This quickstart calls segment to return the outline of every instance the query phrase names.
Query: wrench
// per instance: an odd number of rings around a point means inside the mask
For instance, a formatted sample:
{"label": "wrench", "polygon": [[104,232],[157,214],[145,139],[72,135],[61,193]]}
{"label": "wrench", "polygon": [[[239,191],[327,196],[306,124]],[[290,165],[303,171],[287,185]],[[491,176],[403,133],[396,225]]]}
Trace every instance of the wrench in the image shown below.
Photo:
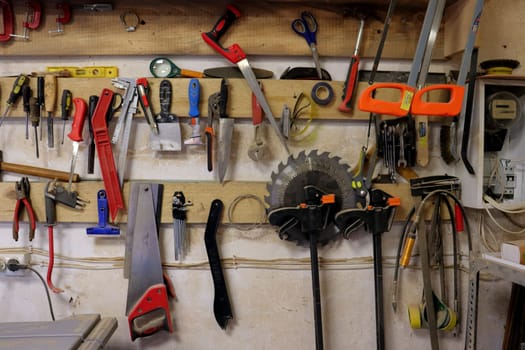
{"label": "wrench", "polygon": [[399,135],[399,146],[400,144],[399,153],[399,158],[397,164],[398,167],[405,167],[407,166],[407,162],[405,158],[404,139],[405,130],[405,126],[403,125],[398,125],[397,127]]}
{"label": "wrench", "polygon": [[[253,142],[250,146],[248,150],[248,155],[252,160],[256,161],[260,160],[264,157],[265,151],[266,146],[263,139],[263,133],[262,124],[264,117],[264,113],[256,98],[255,94],[252,93],[252,121],[254,128],[254,137]],[[261,88],[262,90],[262,85],[260,84]]]}

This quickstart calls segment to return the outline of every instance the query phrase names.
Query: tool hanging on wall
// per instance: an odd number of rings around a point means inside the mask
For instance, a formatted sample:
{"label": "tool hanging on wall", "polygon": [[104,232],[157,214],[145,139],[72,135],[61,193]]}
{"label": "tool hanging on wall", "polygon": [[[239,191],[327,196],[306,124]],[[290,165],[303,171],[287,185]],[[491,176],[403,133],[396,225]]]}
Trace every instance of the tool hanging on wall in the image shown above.
{"label": "tool hanging on wall", "polygon": [[218,175],[220,183],[223,183],[230,162],[234,123],[234,119],[229,117],[227,113],[228,93],[228,85],[225,79],[221,79],[221,85],[219,94],[212,94],[214,109],[213,107],[213,112],[219,119],[217,142],[217,165]]}
{"label": "tool hanging on wall", "polygon": [[97,226],[93,227],[88,227],[86,230],[86,234],[92,236],[98,237],[103,236],[115,237],[120,235],[120,231],[119,227],[115,226],[109,225],[108,221],[109,215],[109,209],[106,191],[102,189],[98,191],[97,196],[97,204],[98,222]]}
{"label": "tool hanging on wall", "polygon": [[6,42],[10,40],[14,31],[14,14],[11,2],[6,0],[0,0],[0,8],[2,12],[2,20],[3,30],[0,36],[0,42]]}
{"label": "tool hanging on wall", "polygon": [[118,145],[119,154],[117,160],[117,168],[120,186],[122,188],[123,186],[126,169],[127,158],[133,118],[136,112],[139,98],[135,79],[125,78],[111,79],[114,86],[125,91],[124,97],[122,99],[122,103],[118,120],[111,139],[111,143]]}
{"label": "tool hanging on wall", "polygon": [[29,30],[37,30],[41,23],[41,17],[42,13],[41,2],[33,0],[26,1],[27,8],[26,13],[26,17],[22,24],[24,28],[23,34],[11,34],[11,37],[15,38],[19,38],[25,40],[30,40],[29,34]]}
{"label": "tool hanging on wall", "polygon": [[43,139],[43,124],[42,119],[45,114],[45,81],[44,76],[38,76],[37,79],[37,101],[39,108],[39,112],[38,114],[40,119],[38,125],[40,128],[40,133],[39,140],[42,141]]}
{"label": "tool hanging on wall", "polygon": [[272,181],[267,187],[269,195],[264,198],[268,206],[268,220],[271,224],[279,227],[278,234],[281,239],[295,242],[299,245],[310,246],[310,251],[315,328],[315,341],[317,350],[323,349],[323,334],[317,245],[327,243],[340,237],[341,232],[336,226],[334,220],[335,213],[341,210],[355,207],[356,201],[354,192],[351,187],[352,179],[348,165],[340,163],[340,157],[329,157],[327,152],[319,154],[316,150],[306,154],[303,150],[295,159],[292,155],[285,164],[279,164],[277,173],[272,173],[271,177]]}
{"label": "tool hanging on wall", "polygon": [[70,90],[64,89],[62,93],[61,102],[61,118],[63,122],[62,127],[62,135],[61,144],[65,143],[64,142],[65,136],[65,126],[70,114],[72,106],[72,94]]}
{"label": "tool hanging on wall", "polygon": [[[3,155],[0,149],[0,171],[26,175],[31,176],[40,177],[48,179],[53,179],[63,181],[68,181],[69,177],[69,172],[60,171],[47,168],[36,167],[32,166],[15,163],[9,163],[3,161]],[[79,182],[81,177],[77,174],[73,174],[73,182]]]}
{"label": "tool hanging on wall", "polygon": [[151,104],[149,96],[149,84],[146,78],[140,78],[136,80],[136,87],[139,99],[138,100],[140,105],[142,109],[146,120],[153,134],[159,134],[157,123],[151,109]]}
{"label": "tool hanging on wall", "polygon": [[80,144],[83,140],[83,130],[87,109],[87,105],[85,101],[81,98],[74,98],[73,103],[75,107],[75,111],[72,123],[71,130],[67,137],[72,141],[72,153],[70,167],[70,175],[68,183],[68,191],[71,193],[72,181]]}
{"label": "tool hanging on wall", "polygon": [[109,89],[103,89],[94,112],[92,120],[93,133],[95,141],[96,148],[98,155],[102,177],[107,195],[110,214],[112,221],[116,221],[115,220],[119,211],[124,209],[124,202],[122,193],[109,136],[107,121],[107,116],[113,114],[118,107],[114,109],[114,92]]}
{"label": "tool hanging on wall", "polygon": [[354,14],[359,20],[359,28],[357,34],[356,42],[354,51],[350,61],[345,82],[343,86],[343,91],[342,102],[338,105],[338,110],[342,112],[349,113],[351,112],[354,98],[354,92],[357,86],[357,78],[359,69],[360,59],[359,53],[365,26],[366,20],[368,16],[364,8],[359,7],[355,9]]}
{"label": "tool hanging on wall", "polygon": [[219,225],[224,205],[220,199],[216,199],[212,201],[206,226],[204,236],[204,240],[213,281],[214,289],[214,300],[213,305],[214,315],[217,322],[221,329],[226,329],[228,323],[233,317],[230,300],[228,294],[228,290],[224,276],[216,239],[217,230]]}
{"label": "tool hanging on wall", "polygon": [[67,77],[78,78],[114,78],[118,77],[118,67],[114,66],[93,66],[85,67],[63,66],[49,66],[45,68],[47,72]]}
{"label": "tool hanging on wall", "polygon": [[[418,178],[410,180],[411,195],[418,199],[405,224],[398,248],[394,278],[393,299],[393,306],[397,306],[398,275],[400,266],[407,266],[411,257],[412,249],[417,239],[419,246],[419,251],[424,289],[423,288],[424,304],[410,306],[409,311],[410,322],[413,328],[428,327],[430,335],[430,343],[433,350],[439,349],[438,330],[453,330],[456,326],[456,321],[460,319],[459,266],[460,257],[459,240],[457,233],[458,221],[466,218],[464,209],[455,193],[459,192],[460,184],[456,177],[446,176],[432,176],[424,178]],[[441,207],[446,208],[446,214],[451,218],[454,267],[454,307],[450,308],[446,306],[447,301],[445,287],[443,260],[443,243],[440,233]],[[440,275],[442,299],[437,297],[432,287],[431,268],[431,258],[435,258],[437,263],[441,265]],[[430,229],[428,229],[424,219],[428,203],[435,203]],[[464,226],[467,237],[469,254],[472,254],[472,243],[467,221],[464,221]],[[437,242],[436,248],[432,251],[430,242]],[[468,324],[467,333],[473,331]],[[450,201],[456,205],[458,209],[453,208]],[[456,211],[461,213],[461,217],[456,216]],[[469,309],[473,307],[469,298]]]}
{"label": "tool hanging on wall", "polygon": [[375,154],[369,165],[367,176],[364,175],[366,153],[366,149],[364,146],[361,151],[359,163],[357,170],[352,179],[352,187],[358,204],[356,208],[351,208],[342,210],[336,213],[334,219],[337,226],[343,233],[343,237],[350,238],[350,233],[363,226],[367,232],[372,233],[373,245],[374,269],[376,333],[376,349],[385,349],[384,328],[383,283],[382,256],[382,233],[390,231],[393,221],[396,209],[400,204],[400,199],[396,198],[381,190],[372,188],[371,185],[371,179],[375,165]]}
{"label": "tool hanging on wall", "polygon": [[[159,99],[161,111],[155,118],[155,121],[158,127],[158,134],[150,133],[150,144],[152,149],[156,151],[181,151],[182,148],[181,131],[179,120],[176,115],[171,113],[172,85],[170,81],[165,79],[161,81],[159,88]],[[190,103],[190,111],[191,109],[191,101]]]}
{"label": "tool hanging on wall", "polygon": [[93,118],[95,110],[99,100],[99,96],[93,95],[89,97],[88,106],[88,110],[87,114],[89,134],[90,140],[88,146],[88,155],[87,174],[93,174],[94,172],[95,149],[96,150],[94,131],[93,128]]}
{"label": "tool hanging on wall", "polygon": [[26,114],[25,127],[25,139],[28,140],[29,138],[29,124],[31,108],[30,105],[30,100],[32,95],[32,91],[30,86],[25,84],[22,88],[23,109]]}
{"label": "tool hanging on wall", "polygon": [[22,94],[22,89],[26,84],[29,80],[27,76],[21,73],[15,80],[13,84],[12,90],[11,90],[7,101],[6,102],[7,106],[0,120],[0,126],[1,126],[6,116],[8,115],[11,108],[18,100]]}
{"label": "tool hanging on wall", "polygon": [[[252,122],[254,134],[252,143],[248,150],[248,155],[252,160],[256,161],[260,160],[264,157],[266,146],[264,139],[263,133],[264,133],[263,127],[264,113],[254,94],[252,92]],[[262,91],[263,89],[262,83],[260,84]]]}
{"label": "tool hanging on wall", "polygon": [[55,108],[57,96],[57,77],[54,75],[46,75],[44,78],[45,84],[44,88],[45,100],[45,109],[47,113],[47,144],[49,148],[54,148],[54,117],[53,115]]}
{"label": "tool hanging on wall", "polygon": [[266,116],[284,148],[289,155],[290,152],[286,140],[282,134],[281,130],[278,125],[267,101],[260,87],[248,61],[245,54],[237,43],[227,48],[222,47],[219,41],[233,23],[240,15],[240,11],[232,5],[228,5],[225,14],[217,21],[212,30],[201,34],[204,41],[220,54],[230,61],[238,66],[251,90],[256,96],[260,104],[264,111]]}
{"label": "tool hanging on wall", "polygon": [[169,59],[165,57],[159,57],[152,60],[149,67],[150,71],[154,77],[159,78],[189,77],[192,78],[202,78],[204,73],[180,68],[176,65]]}
{"label": "tool hanging on wall", "polygon": [[182,191],[177,191],[173,193],[172,202],[172,214],[173,218],[174,240],[174,252],[175,260],[180,260],[184,257],[189,246],[189,238],[186,233],[186,216],[187,207],[193,205],[192,201],[187,201]]}
{"label": "tool hanging on wall", "polygon": [[316,40],[318,25],[317,21],[313,14],[307,11],[303,11],[299,19],[294,19],[291,24],[291,27],[294,32],[305,39],[311,51],[315,66],[318,78],[322,80],[323,76],[321,69],[320,60]]}
{"label": "tool hanging on wall", "polygon": [[129,211],[126,235],[126,260],[128,284],[128,289],[126,305],[126,313],[128,320],[131,337],[133,341],[137,338],[151,335],[161,330],[166,330],[171,333],[173,329],[168,300],[168,293],[164,282],[158,237],[163,188],[162,184],[146,183],[133,183],[130,190]]}
{"label": "tool hanging on wall", "polygon": [[201,138],[201,131],[199,118],[200,114],[199,108],[200,102],[200,85],[199,80],[194,78],[190,80],[188,87],[189,109],[188,115],[190,116],[191,136],[184,141],[184,145],[203,145],[203,142]]}
{"label": "tool hanging on wall", "polygon": [[18,242],[19,234],[19,225],[21,213],[23,208],[25,207],[29,220],[29,241],[31,242],[34,238],[36,227],[36,217],[31,203],[30,194],[30,183],[28,177],[22,177],[21,180],[15,183],[15,190],[17,199],[14,212],[13,225],[13,239]]}
{"label": "tool hanging on wall", "polygon": [[64,25],[69,23],[71,20],[72,14],[71,9],[71,5],[67,2],[58,2],[56,5],[57,12],[56,21],[56,29],[47,31],[50,34],[63,34],[64,32]]}

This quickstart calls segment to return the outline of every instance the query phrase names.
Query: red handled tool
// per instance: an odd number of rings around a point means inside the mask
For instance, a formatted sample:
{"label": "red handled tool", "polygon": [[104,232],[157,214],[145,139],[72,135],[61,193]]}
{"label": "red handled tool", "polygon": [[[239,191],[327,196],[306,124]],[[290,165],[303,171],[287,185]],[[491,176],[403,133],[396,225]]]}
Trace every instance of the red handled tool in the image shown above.
{"label": "red handled tool", "polygon": [[19,224],[21,212],[22,208],[25,207],[29,218],[29,241],[33,240],[35,234],[36,224],[36,217],[30,201],[30,185],[28,177],[22,177],[20,182],[16,181],[15,187],[17,198],[14,214],[13,225],[13,239],[18,242],[19,232]]}
{"label": "red handled tool", "polygon": [[0,6],[2,13],[3,31],[0,35],[0,42],[5,42],[9,41],[13,33],[14,29],[14,15],[12,6],[10,1],[0,0]]}
{"label": "red handled tool", "polygon": [[11,37],[20,38],[25,40],[29,40],[29,29],[33,30],[38,29],[41,23],[41,16],[42,12],[41,3],[35,0],[30,0],[26,2],[27,6],[26,19],[22,23],[24,30],[22,35],[16,34],[12,34]]}
{"label": "red handled tool", "polygon": [[110,141],[106,118],[112,107],[114,100],[114,92],[109,89],[103,89],[102,93],[93,115],[92,122],[92,126],[94,138],[100,164],[101,171],[105,189],[107,193],[108,203],[110,214],[113,221],[114,221],[120,209],[124,209],[124,203],[117,171]]}
{"label": "red handled tool", "polygon": [[67,136],[72,142],[72,155],[70,167],[70,172],[68,184],[68,191],[71,192],[72,180],[74,172],[76,161],[78,156],[78,152],[80,144],[83,140],[82,134],[86,116],[87,109],[87,105],[85,101],[81,98],[74,98],[73,103],[75,107],[75,112],[72,123],[72,127],[70,132]]}
{"label": "red handled tool", "polygon": [[48,267],[46,279],[47,284],[49,288],[55,293],[60,293],[64,291],[59,288],[55,287],[52,281],[52,273],[54,265],[54,227],[57,223],[56,216],[56,203],[53,197],[50,192],[50,187],[51,183],[49,180],[46,185],[45,195],[45,204],[46,220],[46,224],[48,228],[48,248],[49,254]]}
{"label": "red handled tool", "polygon": [[250,88],[257,98],[266,116],[273,128],[281,143],[287,152],[290,153],[288,146],[279,126],[277,123],[268,103],[258,83],[254,73],[250,66],[245,54],[238,44],[234,44],[227,48],[222,47],[219,41],[233,23],[240,15],[240,11],[232,5],[228,5],[226,11],[218,21],[210,32],[206,32],[201,34],[204,41],[220,54],[230,61],[238,66]]}
{"label": "red handled tool", "polygon": [[351,112],[351,107],[354,94],[354,91],[356,87],[360,60],[359,51],[362,39],[364,29],[365,25],[365,16],[360,14],[359,18],[360,20],[360,24],[357,36],[355,48],[350,63],[345,83],[343,89],[343,100],[339,106],[338,105],[338,110],[342,112],[349,113]]}
{"label": "red handled tool", "polygon": [[151,104],[148,93],[149,91],[149,86],[148,82],[146,78],[140,78],[136,80],[137,91],[139,95],[139,102],[143,110],[146,120],[150,127],[152,132],[155,134],[159,134],[159,130],[155,118],[151,109]]}
{"label": "red handled tool", "polygon": [[67,2],[60,2],[56,4],[56,7],[58,11],[57,18],[56,16],[57,29],[53,30],[49,30],[50,35],[51,34],[62,34],[64,31],[63,26],[64,24],[68,24],[71,20],[71,5]]}

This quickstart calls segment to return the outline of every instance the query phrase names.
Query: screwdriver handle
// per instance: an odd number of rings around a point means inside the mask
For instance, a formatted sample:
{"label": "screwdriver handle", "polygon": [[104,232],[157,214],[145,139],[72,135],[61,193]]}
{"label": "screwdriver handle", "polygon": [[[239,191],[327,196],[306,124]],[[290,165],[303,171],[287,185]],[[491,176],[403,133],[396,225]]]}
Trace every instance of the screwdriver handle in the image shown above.
{"label": "screwdriver handle", "polygon": [[30,101],[32,93],[31,87],[28,85],[24,85],[22,88],[23,109],[25,113],[30,113],[31,108],[30,105]]}
{"label": "screwdriver handle", "polygon": [[40,118],[40,107],[38,103],[38,99],[34,97],[30,97],[29,101],[29,105],[30,111],[29,110],[30,115],[30,119],[33,127],[37,127],[39,126]]}
{"label": "screwdriver handle", "polygon": [[8,98],[7,103],[9,105],[11,105],[15,103],[21,95],[22,91],[22,87],[26,85],[25,84],[28,79],[26,75],[22,74],[20,74],[16,79],[13,85],[13,87]]}
{"label": "screwdriver handle", "polygon": [[82,135],[86,114],[87,109],[87,105],[85,101],[81,98],[73,98],[73,102],[75,106],[75,113],[73,119],[71,131],[67,136],[74,142],[82,142],[83,140]]}
{"label": "screwdriver handle", "polygon": [[50,74],[46,75],[44,79],[45,83],[44,89],[45,107],[45,111],[52,114],[54,110],[56,105],[57,93],[57,79],[56,75]]}
{"label": "screwdriver handle", "polygon": [[88,113],[89,125],[88,123],[90,137],[93,138],[93,130],[92,121],[91,123],[96,108],[99,100],[99,97],[96,95],[92,95],[89,97],[88,106]]}
{"label": "screwdriver handle", "polygon": [[37,76],[37,104],[42,108],[45,104],[45,94],[44,96],[45,84],[44,77],[39,76],[38,78]]}
{"label": "screwdriver handle", "polygon": [[72,106],[72,94],[70,90],[66,89],[64,89],[62,93],[61,104],[61,119],[65,121],[66,120],[68,120],[69,116]]}

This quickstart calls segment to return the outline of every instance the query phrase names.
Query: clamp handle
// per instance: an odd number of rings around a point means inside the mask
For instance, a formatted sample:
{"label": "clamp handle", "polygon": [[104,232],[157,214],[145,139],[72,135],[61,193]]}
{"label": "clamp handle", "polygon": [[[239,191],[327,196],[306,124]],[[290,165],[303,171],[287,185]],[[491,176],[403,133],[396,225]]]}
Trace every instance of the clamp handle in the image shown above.
{"label": "clamp handle", "polygon": [[41,21],[41,17],[42,11],[40,2],[36,0],[30,0],[27,2],[28,6],[32,9],[32,18],[31,22],[24,21],[23,23],[23,27],[34,30],[38,28],[40,25]]}
{"label": "clamp handle", "polygon": [[0,36],[0,42],[6,42],[10,40],[14,31],[14,14],[12,6],[10,1],[0,0],[0,7],[2,12],[3,32]]}
{"label": "clamp handle", "polygon": [[[407,115],[409,113],[416,89],[405,84],[397,83],[375,83],[364,90],[359,99],[358,104],[359,109],[366,112],[402,117]],[[382,90],[391,89],[400,91],[400,100],[396,101],[386,101],[374,98],[377,91]]]}
{"label": "clamp handle", "polygon": [[[463,98],[465,94],[465,87],[456,85],[446,84],[438,84],[436,85],[429,86],[419,90],[415,93],[411,108],[411,113],[414,115],[424,115],[448,117],[454,117],[460,114],[463,102]],[[448,102],[425,102],[423,98],[426,93],[441,90],[448,91],[450,97]]]}

